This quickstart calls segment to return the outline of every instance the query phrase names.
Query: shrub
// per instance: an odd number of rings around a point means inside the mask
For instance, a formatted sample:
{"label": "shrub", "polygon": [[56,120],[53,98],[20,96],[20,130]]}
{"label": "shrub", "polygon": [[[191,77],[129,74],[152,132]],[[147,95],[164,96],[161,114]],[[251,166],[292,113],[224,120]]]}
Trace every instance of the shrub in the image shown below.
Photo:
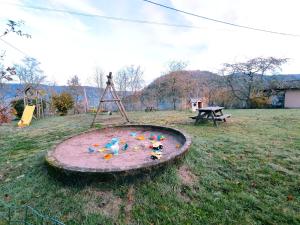
{"label": "shrub", "polygon": [[74,102],[73,98],[69,93],[65,92],[64,92],[59,95],[56,95],[52,96],[52,102],[54,106],[60,114],[61,115],[66,115],[69,109],[73,108],[74,104]]}
{"label": "shrub", "polygon": [[16,112],[16,116],[17,118],[21,118],[24,110],[24,100],[22,99],[16,99],[18,100],[13,100],[11,103],[12,107],[14,108]]}
{"label": "shrub", "polygon": [[[24,106],[24,100],[22,99],[19,99],[11,101],[11,104],[13,108],[16,112],[16,114],[15,114],[17,118],[21,118],[25,107]],[[29,99],[30,105],[35,105],[36,103],[36,99]],[[46,105],[46,103],[43,99],[43,108],[45,111]],[[36,108],[35,111],[34,113],[36,113]]]}
{"label": "shrub", "polygon": [[255,97],[251,98],[250,103],[251,108],[269,108],[270,106],[269,98],[267,97],[259,96],[261,97]]}
{"label": "shrub", "polygon": [[13,110],[10,110],[9,107],[1,105],[0,106],[0,125],[4,123],[7,123],[11,121],[11,117],[12,117]]}

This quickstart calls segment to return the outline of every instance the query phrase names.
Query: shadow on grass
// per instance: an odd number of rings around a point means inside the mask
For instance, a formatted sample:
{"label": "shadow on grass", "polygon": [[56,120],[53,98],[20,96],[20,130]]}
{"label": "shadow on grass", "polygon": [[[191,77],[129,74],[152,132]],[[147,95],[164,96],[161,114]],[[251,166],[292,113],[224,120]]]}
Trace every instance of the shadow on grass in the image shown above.
{"label": "shadow on grass", "polygon": [[63,186],[74,187],[81,189],[83,189],[88,186],[92,186],[93,184],[102,183],[103,188],[108,188],[114,186],[130,185],[138,183],[143,183],[148,181],[153,180],[161,176],[168,171],[168,167],[174,166],[178,167],[182,164],[184,160],[182,158],[166,164],[159,165],[153,168],[140,169],[136,171],[124,172],[113,173],[97,174],[89,172],[74,172],[66,171],[59,169],[46,165],[50,179],[53,179]]}

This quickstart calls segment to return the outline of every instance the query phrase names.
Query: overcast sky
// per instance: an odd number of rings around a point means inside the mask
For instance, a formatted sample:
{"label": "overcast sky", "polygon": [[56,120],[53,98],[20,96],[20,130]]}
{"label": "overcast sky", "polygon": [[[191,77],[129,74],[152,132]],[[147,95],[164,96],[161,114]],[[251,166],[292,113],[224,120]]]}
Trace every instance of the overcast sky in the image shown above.
{"label": "overcast sky", "polygon": [[[25,21],[24,31],[32,35],[32,39],[20,38],[12,33],[2,38],[30,56],[39,60],[42,68],[50,81],[54,81],[60,84],[65,84],[72,75],[78,75],[82,83],[89,84],[88,77],[94,73],[95,67],[100,67],[106,72],[115,72],[127,65],[141,65],[144,71],[145,79],[148,83],[166,70],[166,63],[171,60],[183,60],[189,62],[188,69],[198,69],[216,72],[221,68],[223,63],[243,61],[253,57],[266,57],[270,56],[291,58],[289,63],[284,66],[282,72],[286,74],[300,73],[300,37],[291,37],[246,30],[212,22],[176,12],[150,4],[141,0],[59,0],[37,0],[33,1],[11,0],[0,0],[0,33],[4,31],[7,19]],[[280,32],[300,34],[300,12],[300,0],[154,0],[153,1],[204,16],[232,23]],[[70,14],[25,8],[19,5],[30,6],[38,6],[106,16],[152,21],[164,23],[197,26],[199,29],[192,29],[133,23],[109,20],[95,17],[88,17]],[[25,56],[0,40],[0,50],[6,50],[6,64],[19,62]]]}

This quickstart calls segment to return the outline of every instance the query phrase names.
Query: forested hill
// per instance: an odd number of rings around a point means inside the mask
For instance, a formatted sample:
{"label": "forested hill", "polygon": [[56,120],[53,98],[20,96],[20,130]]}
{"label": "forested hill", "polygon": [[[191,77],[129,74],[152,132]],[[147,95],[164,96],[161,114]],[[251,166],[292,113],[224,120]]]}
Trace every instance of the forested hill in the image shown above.
{"label": "forested hill", "polygon": [[[213,94],[216,98],[222,99],[222,95],[226,92],[226,88],[220,88],[225,86],[224,77],[211,72],[205,71],[196,70],[194,71],[186,71],[172,72],[156,79],[141,91],[142,100],[145,105],[151,105],[155,106],[159,108],[185,108],[182,104],[186,104],[186,102],[189,98],[204,97],[210,98]],[[271,81],[278,80],[276,81],[288,83],[295,80],[300,81],[300,74],[288,74],[286,75],[267,75],[263,77],[264,83],[263,85],[267,88]],[[225,104],[224,102],[219,104]],[[220,95],[219,97],[215,95]],[[183,98],[185,101],[182,101]]]}
{"label": "forested hill", "polygon": [[[147,86],[143,88],[140,92],[141,99],[143,106],[150,105],[154,105],[160,108],[172,108],[174,104],[180,104],[179,98],[200,97],[209,95],[211,90],[218,88],[216,85],[218,82],[222,82],[223,77],[211,72],[207,71],[193,70],[195,71],[183,71],[170,73],[162,76],[156,79]],[[4,90],[6,101],[16,97],[22,88],[21,84],[11,83],[13,84],[7,84]],[[96,106],[100,95],[99,91],[96,87],[85,86],[86,93],[91,106]],[[270,80],[274,79],[281,81],[291,81],[300,80],[300,74],[288,74],[282,75],[265,76],[265,80]],[[47,92],[49,96],[53,93],[60,93],[68,90],[68,86],[54,86],[42,85],[41,87]],[[126,95],[130,95],[129,91]],[[121,92],[119,96],[123,96]]]}

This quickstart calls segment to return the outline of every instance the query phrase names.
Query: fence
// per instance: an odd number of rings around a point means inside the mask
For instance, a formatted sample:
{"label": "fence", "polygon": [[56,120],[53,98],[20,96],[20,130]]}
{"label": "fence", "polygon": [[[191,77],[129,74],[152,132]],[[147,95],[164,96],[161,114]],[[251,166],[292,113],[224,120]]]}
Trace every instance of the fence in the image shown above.
{"label": "fence", "polygon": [[63,225],[65,224],[61,222],[54,218],[49,217],[42,214],[36,210],[29,206],[23,206],[19,207],[13,206],[4,205],[0,205],[0,225],[15,225],[19,224],[26,225]]}

